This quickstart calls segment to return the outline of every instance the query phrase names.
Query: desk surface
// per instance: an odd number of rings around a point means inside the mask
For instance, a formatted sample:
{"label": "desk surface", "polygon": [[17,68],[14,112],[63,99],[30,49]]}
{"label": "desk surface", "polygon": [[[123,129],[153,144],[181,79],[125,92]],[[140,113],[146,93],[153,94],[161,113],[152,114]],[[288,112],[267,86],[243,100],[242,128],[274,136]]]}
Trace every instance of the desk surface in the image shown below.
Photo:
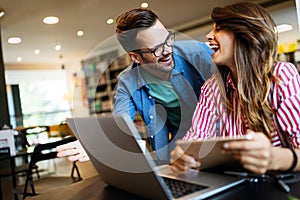
{"label": "desk surface", "polygon": [[[80,200],[84,199],[95,200],[106,199],[104,200],[127,199],[129,200],[142,199],[138,197],[106,185],[103,181],[99,175],[98,175],[64,187],[57,190],[38,195],[29,199],[38,200],[54,200],[61,199]],[[272,183],[255,183],[245,182],[245,183],[229,190],[221,193],[210,198],[216,200],[227,200],[235,199],[238,197],[244,200],[253,199],[259,200],[261,199],[265,200],[272,199],[281,200],[285,200],[289,199],[289,195],[281,190],[276,184]],[[298,199],[300,198],[300,182],[294,184],[290,184],[291,188],[291,194]]]}

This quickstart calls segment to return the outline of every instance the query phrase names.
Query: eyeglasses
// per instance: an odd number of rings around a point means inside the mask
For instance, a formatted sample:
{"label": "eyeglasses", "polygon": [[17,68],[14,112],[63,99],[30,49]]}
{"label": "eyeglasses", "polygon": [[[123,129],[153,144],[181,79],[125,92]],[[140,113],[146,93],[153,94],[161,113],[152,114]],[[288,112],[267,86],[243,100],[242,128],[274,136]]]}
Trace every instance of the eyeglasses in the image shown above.
{"label": "eyeglasses", "polygon": [[151,53],[155,55],[153,56],[160,57],[162,55],[165,49],[165,45],[169,46],[167,47],[172,47],[175,40],[175,33],[171,31],[169,31],[169,33],[165,41],[163,42],[165,43],[162,43],[156,46],[156,48],[150,49],[147,50],[149,51],[143,51],[140,49],[135,50],[132,52],[136,52],[141,54],[144,53]]}

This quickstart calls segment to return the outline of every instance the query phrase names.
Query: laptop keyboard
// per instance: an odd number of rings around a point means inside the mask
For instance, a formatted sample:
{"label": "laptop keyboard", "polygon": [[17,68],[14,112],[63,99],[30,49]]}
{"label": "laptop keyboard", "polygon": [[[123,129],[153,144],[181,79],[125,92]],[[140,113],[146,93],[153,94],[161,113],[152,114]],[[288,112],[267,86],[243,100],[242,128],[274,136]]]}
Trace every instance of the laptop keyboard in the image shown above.
{"label": "laptop keyboard", "polygon": [[165,177],[163,177],[164,180],[166,184],[169,188],[174,198],[178,198],[192,193],[198,191],[208,188],[207,186],[203,186],[186,182],[184,181],[173,179]]}

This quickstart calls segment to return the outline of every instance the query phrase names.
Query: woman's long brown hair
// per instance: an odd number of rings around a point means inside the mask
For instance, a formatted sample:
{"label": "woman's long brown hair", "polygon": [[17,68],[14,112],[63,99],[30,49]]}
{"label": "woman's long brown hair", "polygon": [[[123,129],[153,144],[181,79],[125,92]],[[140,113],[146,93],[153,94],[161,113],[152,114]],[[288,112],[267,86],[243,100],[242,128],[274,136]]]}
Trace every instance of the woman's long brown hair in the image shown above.
{"label": "woman's long brown hair", "polygon": [[[238,91],[239,101],[243,114],[243,118],[247,121],[249,128],[255,131],[262,131],[269,137],[274,130],[274,126],[271,119],[273,111],[267,99],[272,81],[277,79],[273,75],[274,65],[277,55],[277,35],[275,31],[275,24],[270,15],[260,6],[254,3],[242,2],[223,7],[218,7],[213,9],[211,16],[214,23],[223,30],[231,31],[235,36],[234,51],[234,59],[237,70],[238,80],[236,84]],[[228,75],[230,72],[229,68],[225,66],[218,66],[219,72],[217,79],[220,86],[224,86]],[[221,87],[221,92],[226,104],[227,109],[233,109],[225,87]]]}

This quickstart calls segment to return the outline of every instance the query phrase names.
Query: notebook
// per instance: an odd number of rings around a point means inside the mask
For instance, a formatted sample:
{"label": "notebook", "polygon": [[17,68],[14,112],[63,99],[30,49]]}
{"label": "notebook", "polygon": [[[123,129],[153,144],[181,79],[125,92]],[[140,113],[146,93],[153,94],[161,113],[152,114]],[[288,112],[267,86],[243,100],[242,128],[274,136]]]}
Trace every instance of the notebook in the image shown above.
{"label": "notebook", "polygon": [[157,166],[150,152],[146,151],[143,152],[136,140],[142,139],[130,117],[126,115],[121,116],[88,117],[84,118],[68,118],[66,121],[87,152],[93,165],[103,179],[106,184],[148,199],[195,199],[206,198],[244,182],[244,179],[238,177],[194,170],[184,173],[175,173],[171,171],[168,165]]}

